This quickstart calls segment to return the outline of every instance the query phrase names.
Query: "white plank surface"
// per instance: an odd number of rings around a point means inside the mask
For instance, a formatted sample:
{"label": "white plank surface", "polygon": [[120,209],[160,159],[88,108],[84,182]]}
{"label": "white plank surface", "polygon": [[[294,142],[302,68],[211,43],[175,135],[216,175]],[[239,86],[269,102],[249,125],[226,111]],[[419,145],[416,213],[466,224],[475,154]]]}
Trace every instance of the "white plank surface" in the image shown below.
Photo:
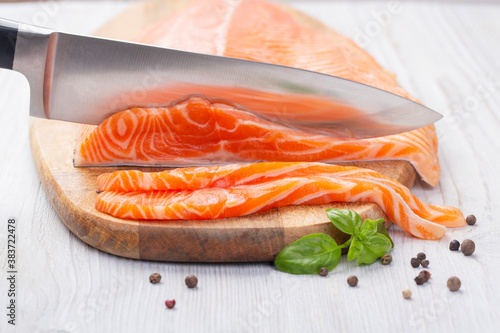
{"label": "white plank surface", "polygon": [[[427,203],[458,206],[467,214],[475,214],[479,220],[476,226],[449,231],[442,241],[424,241],[411,238],[393,226],[390,231],[395,243],[393,264],[386,267],[377,263],[368,267],[358,267],[344,259],[328,277],[287,275],[276,270],[268,263],[244,264],[177,264],[139,261],[120,258],[97,251],[80,241],[67,230],[52,208],[39,182],[29,148],[28,123],[28,86],[18,75],[0,70],[0,278],[1,332],[116,332],[320,332],[500,332],[500,287],[496,284],[500,271],[500,177],[497,170],[500,161],[500,6],[471,4],[399,3],[399,11],[376,30],[374,11],[389,10],[388,3],[308,2],[293,1],[293,6],[310,14],[348,36],[359,39],[359,32],[370,28],[372,36],[361,42],[385,67],[397,73],[401,84],[428,105],[446,115],[437,125],[440,135],[440,158],[443,171],[440,183],[435,189],[418,182],[413,192]],[[48,26],[74,32],[89,33],[129,4],[119,2],[54,2],[47,4],[0,4],[0,16],[30,22],[41,20]],[[17,326],[7,325],[7,248],[7,217],[17,217]],[[426,252],[430,260],[431,282],[418,288],[413,280],[419,271],[409,266],[409,259],[420,251]],[[449,240],[471,238],[477,243],[476,253],[470,258],[448,250]],[[446,279],[455,274],[462,280],[462,288],[457,294],[447,291]],[[200,278],[197,290],[186,289],[183,280],[187,274],[195,274]],[[163,277],[161,285],[151,285],[147,279],[152,272],[160,272]],[[360,282],[357,288],[347,287],[346,278],[352,274],[358,275]],[[163,301],[175,297],[177,304],[174,310],[166,310]],[[400,292],[407,287],[413,291],[412,300],[404,300]]]}

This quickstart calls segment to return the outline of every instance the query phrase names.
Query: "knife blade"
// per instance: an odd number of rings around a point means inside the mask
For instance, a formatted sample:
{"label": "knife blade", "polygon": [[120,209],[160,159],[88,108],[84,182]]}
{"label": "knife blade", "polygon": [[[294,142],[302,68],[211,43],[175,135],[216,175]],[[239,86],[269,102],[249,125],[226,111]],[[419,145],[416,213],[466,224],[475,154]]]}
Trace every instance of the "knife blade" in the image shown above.
{"label": "knife blade", "polygon": [[31,89],[30,116],[91,124],[98,124],[114,113],[133,107],[150,107],[170,105],[194,95],[204,97],[214,102],[223,102],[232,104],[259,117],[294,129],[336,137],[366,138],[389,135],[409,131],[429,125],[440,119],[440,114],[418,103],[386,91],[342,78],[295,68],[240,59],[204,54],[95,37],[65,33],[11,21],[0,19],[0,67],[20,72],[27,78]]}

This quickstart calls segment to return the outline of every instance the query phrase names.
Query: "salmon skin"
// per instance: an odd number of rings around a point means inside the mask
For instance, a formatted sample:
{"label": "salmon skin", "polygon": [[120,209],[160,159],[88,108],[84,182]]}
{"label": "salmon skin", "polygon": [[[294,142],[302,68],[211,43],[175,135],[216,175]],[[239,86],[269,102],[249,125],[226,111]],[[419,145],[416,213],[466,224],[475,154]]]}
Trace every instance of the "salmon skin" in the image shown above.
{"label": "salmon skin", "polygon": [[104,174],[98,178],[98,194],[96,208],[100,211],[123,219],[145,220],[214,219],[247,215],[289,205],[315,205],[333,202],[369,202],[377,204],[394,223],[407,232],[419,238],[428,239],[440,239],[446,231],[446,227],[460,227],[465,225],[465,219],[459,210],[451,207],[426,205],[411,194],[410,190],[401,184],[372,170],[353,167],[332,165],[319,163],[295,163],[269,162],[263,163],[187,168],[151,173],[130,170]]}
{"label": "salmon skin", "polygon": [[[321,162],[387,160],[405,160],[410,161],[425,182],[437,186],[440,173],[437,151],[437,136],[433,126],[391,136],[360,140],[350,139],[339,139],[297,131],[256,117],[243,109],[257,109],[265,103],[271,103],[291,114],[313,102],[306,99],[289,104],[270,95],[244,99],[241,91],[225,91],[223,97],[215,87],[212,95],[192,98],[173,106],[163,107],[132,108],[114,115],[99,126],[83,125],[75,151],[75,166],[129,165],[156,166],[179,166],[266,161],[316,161]],[[298,18],[298,14],[273,3],[257,0],[232,1],[216,0],[204,0],[194,3],[170,17],[145,30],[135,41],[149,44],[290,66],[337,76],[367,84],[415,100],[412,96],[399,86],[394,75],[384,69],[366,52],[357,46],[352,40],[333,31],[310,19]],[[168,89],[145,90],[154,106],[171,99]],[[186,94],[196,94],[196,87],[186,87]]]}

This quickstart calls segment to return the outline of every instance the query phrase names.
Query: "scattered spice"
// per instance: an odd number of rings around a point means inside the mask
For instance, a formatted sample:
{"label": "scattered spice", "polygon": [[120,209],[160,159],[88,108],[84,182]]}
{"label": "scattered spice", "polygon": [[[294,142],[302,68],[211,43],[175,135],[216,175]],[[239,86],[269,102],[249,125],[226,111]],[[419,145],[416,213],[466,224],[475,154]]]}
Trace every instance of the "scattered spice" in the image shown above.
{"label": "scattered spice", "polygon": [[195,288],[197,286],[198,280],[196,276],[194,275],[188,275],[185,279],[185,283],[188,288]]}
{"label": "scattered spice", "polygon": [[175,306],[176,302],[174,298],[173,300],[166,300],[165,303],[166,307],[170,309],[171,309]]}
{"label": "scattered spice", "polygon": [[426,254],[422,252],[420,252],[417,254],[417,258],[421,261],[425,259],[426,259]]}
{"label": "scattered spice", "polygon": [[411,290],[407,289],[406,289],[404,290],[403,290],[402,294],[404,299],[408,299],[411,298],[412,294]]}
{"label": "scattered spice", "polygon": [[461,282],[459,278],[455,276],[448,278],[447,284],[448,288],[453,292],[458,290],[461,286]]}
{"label": "scattered spice", "polygon": [[421,260],[415,257],[413,259],[412,257],[410,262],[412,267],[416,268],[420,266],[421,262]]}
{"label": "scattered spice", "polygon": [[475,225],[476,221],[476,217],[473,215],[469,215],[468,217],[467,215],[466,221],[468,225]]}
{"label": "scattered spice", "polygon": [[467,239],[463,241],[461,245],[461,251],[465,256],[469,256],[474,253],[475,249],[475,244],[472,240],[468,239]]}
{"label": "scattered spice", "polygon": [[319,274],[321,276],[327,276],[328,274],[328,269],[326,267],[322,267],[321,269],[320,267]]}
{"label": "scattered spice", "polygon": [[381,261],[382,265],[387,265],[391,263],[393,258],[392,259],[392,255],[388,254],[386,254],[382,256]]}
{"label": "scattered spice", "polygon": [[458,251],[460,247],[460,244],[458,240],[452,240],[449,245],[449,249],[452,251]]}
{"label": "scattered spice", "polygon": [[162,277],[161,276],[159,273],[154,273],[150,275],[149,279],[150,283],[155,284],[156,284],[160,282]]}
{"label": "scattered spice", "polygon": [[418,275],[419,276],[415,277],[414,281],[415,281],[417,285],[421,285],[425,283],[424,278],[422,276]]}
{"label": "scattered spice", "polygon": [[414,279],[417,285],[421,285],[427,282],[430,278],[431,274],[426,270],[424,270],[420,272],[418,276]]}
{"label": "scattered spice", "polygon": [[431,273],[430,272],[426,270],[422,270],[419,274],[419,275],[423,276],[423,277],[426,283],[430,278],[431,276]]}
{"label": "scattered spice", "polygon": [[428,267],[430,262],[428,261],[430,260],[425,259],[427,260],[422,260],[421,263],[422,267],[426,268]]}
{"label": "scattered spice", "polygon": [[352,275],[348,277],[347,281],[350,286],[353,287],[357,286],[358,282],[358,278],[354,275]]}

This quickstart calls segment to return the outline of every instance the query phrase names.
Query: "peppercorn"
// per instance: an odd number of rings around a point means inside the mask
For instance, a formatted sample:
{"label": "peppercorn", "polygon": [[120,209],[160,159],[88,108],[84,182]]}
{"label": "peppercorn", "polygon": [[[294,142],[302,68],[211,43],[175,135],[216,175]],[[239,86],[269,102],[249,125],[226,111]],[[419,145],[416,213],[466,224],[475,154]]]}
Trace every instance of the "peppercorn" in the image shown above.
{"label": "peppercorn", "polygon": [[197,286],[198,280],[196,276],[192,275],[188,275],[185,279],[185,283],[188,288],[195,288]]}
{"label": "peppercorn", "polygon": [[449,245],[449,249],[452,251],[458,251],[460,247],[460,244],[458,240],[452,240]]}
{"label": "peppercorn", "polygon": [[416,268],[420,266],[421,263],[420,259],[414,257],[413,259],[412,257],[410,262],[412,267]]}
{"label": "peppercorn", "polygon": [[453,292],[458,290],[461,286],[461,282],[459,278],[455,276],[448,278],[447,284],[448,288]]}
{"label": "peppercorn", "polygon": [[175,306],[176,302],[174,298],[173,300],[166,300],[165,303],[166,307],[170,309],[171,309]]}
{"label": "peppercorn", "polygon": [[473,215],[469,215],[468,217],[467,215],[466,221],[468,225],[475,225],[476,221],[476,217]]}
{"label": "peppercorn", "polygon": [[320,267],[319,274],[321,276],[327,276],[328,274],[328,269],[326,267],[322,267],[321,269]]}
{"label": "peppercorn", "polygon": [[423,276],[419,275],[416,277],[415,277],[414,281],[415,281],[417,285],[421,285],[425,283],[425,280]]}
{"label": "peppercorn", "polygon": [[421,263],[422,267],[426,268],[428,267],[430,262],[428,261],[430,260],[425,259],[427,260],[422,260]]}
{"label": "peppercorn", "polygon": [[422,270],[418,275],[423,277],[425,282],[426,282],[430,279],[431,275],[431,273],[430,272],[426,270]]}
{"label": "peppercorn", "polygon": [[159,273],[154,273],[150,275],[149,279],[150,283],[155,284],[156,284],[160,282],[162,277],[161,276]]}
{"label": "peppercorn", "polygon": [[421,261],[425,259],[426,259],[426,254],[422,252],[421,252],[417,254],[417,258]]}
{"label": "peppercorn", "polygon": [[358,278],[354,275],[352,275],[348,277],[347,281],[350,286],[353,287],[357,286],[358,282]]}
{"label": "peppercorn", "polygon": [[381,261],[382,265],[387,265],[391,263],[393,258],[392,259],[392,255],[388,254],[386,254],[382,256]]}
{"label": "peppercorn", "polygon": [[474,253],[475,249],[475,244],[472,240],[468,239],[467,239],[463,241],[461,245],[461,251],[465,256],[469,256]]}
{"label": "peppercorn", "polygon": [[402,294],[404,299],[409,299],[412,295],[412,294],[411,290],[407,289],[405,290],[403,290]]}
{"label": "peppercorn", "polygon": [[430,278],[431,274],[426,270],[424,270],[420,272],[418,276],[414,279],[417,285],[421,285],[427,282]]}

